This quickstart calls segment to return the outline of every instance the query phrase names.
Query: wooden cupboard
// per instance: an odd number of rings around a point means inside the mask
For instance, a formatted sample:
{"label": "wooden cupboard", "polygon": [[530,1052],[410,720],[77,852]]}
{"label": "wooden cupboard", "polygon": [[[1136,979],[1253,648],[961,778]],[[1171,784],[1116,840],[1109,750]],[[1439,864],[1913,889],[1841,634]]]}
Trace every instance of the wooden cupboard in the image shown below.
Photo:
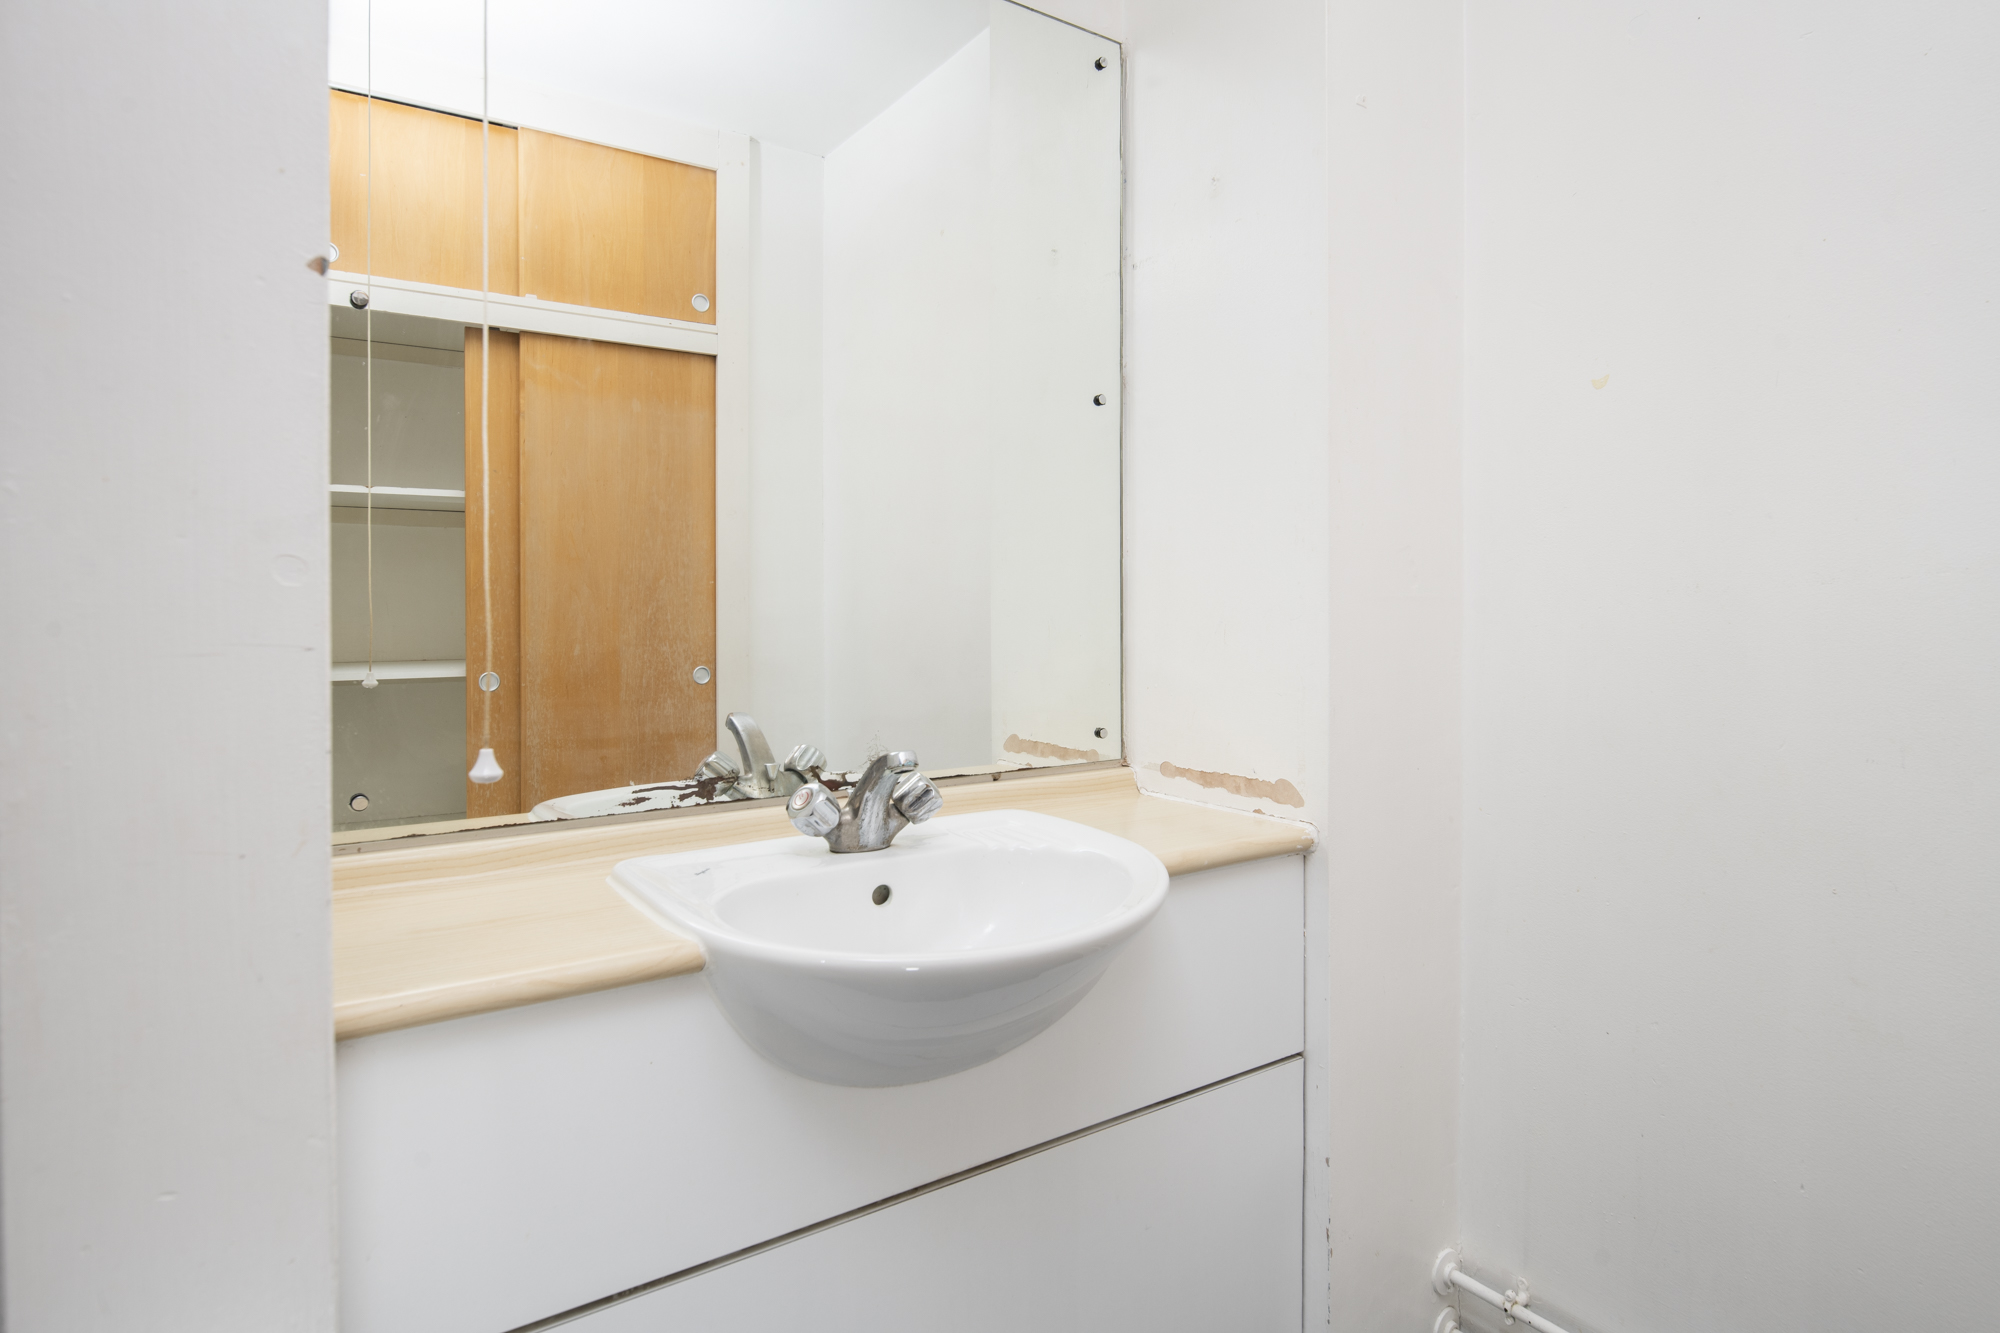
{"label": "wooden cupboard", "polygon": [[714,171],[554,135],[524,129],[520,134],[520,272],[524,291],[543,300],[627,311],[698,323],[714,324],[716,187]]}
{"label": "wooden cupboard", "polygon": [[[378,99],[372,105],[372,148],[369,99],[336,90],[330,96],[332,240],[340,252],[331,268],[358,275],[371,271],[378,276],[474,290],[481,288],[481,125],[478,121]],[[518,295],[517,131],[495,124],[488,149],[491,291]],[[374,178],[372,200],[368,189],[371,164]]]}
{"label": "wooden cupboard", "polygon": [[[714,325],[716,177],[712,170],[548,133],[493,125],[486,153],[491,291]],[[481,124],[476,120],[377,99],[369,99],[334,90],[331,105],[332,238],[340,253],[331,267],[347,274],[371,271],[379,276],[474,290],[481,288]]]}

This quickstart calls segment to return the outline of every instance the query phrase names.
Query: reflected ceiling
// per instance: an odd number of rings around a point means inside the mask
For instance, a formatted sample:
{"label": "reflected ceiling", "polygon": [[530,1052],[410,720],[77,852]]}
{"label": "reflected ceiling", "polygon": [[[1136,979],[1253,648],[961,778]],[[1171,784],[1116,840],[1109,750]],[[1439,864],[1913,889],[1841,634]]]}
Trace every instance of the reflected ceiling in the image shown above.
{"label": "reflected ceiling", "polygon": [[[490,66],[496,118],[511,89],[605,103],[752,135],[760,140],[824,156],[987,27],[989,0],[562,0],[491,0]],[[373,0],[373,86],[378,94],[477,115],[480,107],[480,0]],[[370,0],[332,0],[331,33],[333,82],[359,90],[369,85]],[[391,52],[422,52],[422,69]]]}

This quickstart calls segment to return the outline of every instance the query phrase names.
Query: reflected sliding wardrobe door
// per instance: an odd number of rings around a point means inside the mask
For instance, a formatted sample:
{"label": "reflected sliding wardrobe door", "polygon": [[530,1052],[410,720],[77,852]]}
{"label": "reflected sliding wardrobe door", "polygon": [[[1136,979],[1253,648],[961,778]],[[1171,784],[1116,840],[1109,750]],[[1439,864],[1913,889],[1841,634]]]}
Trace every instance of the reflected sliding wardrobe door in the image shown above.
{"label": "reflected sliding wardrobe door", "polygon": [[714,744],[714,703],[707,677],[715,663],[715,364],[713,358],[682,352],[526,333],[519,335],[519,602],[521,809],[563,794],[690,777]]}

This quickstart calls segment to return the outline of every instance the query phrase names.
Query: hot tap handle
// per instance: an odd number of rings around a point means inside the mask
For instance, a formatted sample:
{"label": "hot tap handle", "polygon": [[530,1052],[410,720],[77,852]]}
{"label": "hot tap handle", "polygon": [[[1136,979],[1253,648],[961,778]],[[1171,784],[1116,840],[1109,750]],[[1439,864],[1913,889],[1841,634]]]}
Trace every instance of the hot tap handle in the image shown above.
{"label": "hot tap handle", "polygon": [[809,836],[822,837],[833,831],[840,823],[840,808],[829,789],[815,781],[801,787],[787,800],[787,813],[795,828]]}

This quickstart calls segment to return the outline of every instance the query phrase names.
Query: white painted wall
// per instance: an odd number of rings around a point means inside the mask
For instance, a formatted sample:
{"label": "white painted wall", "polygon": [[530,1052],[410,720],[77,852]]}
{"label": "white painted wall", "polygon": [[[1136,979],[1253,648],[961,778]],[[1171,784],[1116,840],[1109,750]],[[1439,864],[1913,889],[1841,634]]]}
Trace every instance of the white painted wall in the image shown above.
{"label": "white painted wall", "polygon": [[[1325,17],[1313,7],[1263,0],[1221,7],[1196,0],[1128,0],[1118,18],[1126,62],[1124,594],[1126,752],[1143,786],[1171,795],[1312,820],[1325,828],[1328,788],[1329,323]],[[1307,863],[1307,1159],[1305,1327],[1326,1327],[1329,1117],[1326,857],[1314,855]],[[1162,765],[1251,782],[1244,795],[1159,773]]]}
{"label": "white painted wall", "polygon": [[2000,13],[1965,0],[1885,6],[1792,3],[1627,9],[1559,2],[1469,8],[1464,1241],[1476,1258],[1519,1270],[1597,1329],[1952,1328],[1991,1322],[1981,1272],[2000,1232],[1996,951],[2000,951],[2000,450],[1995,450],[2000,116]]}
{"label": "white painted wall", "polygon": [[1426,1330],[1437,1307],[1427,1274],[1455,1219],[1454,1156],[1458,1102],[1460,799],[1462,172],[1462,9],[1457,0],[1405,0],[1402,4],[1329,4],[1327,116],[1330,184],[1329,689],[1331,712],[1324,839],[1317,860],[1327,879],[1331,1287],[1342,1303],[1336,1329]]}
{"label": "white painted wall", "polygon": [[[1187,0],[1127,4],[1127,176],[1125,621],[1128,749],[1143,786],[1168,793],[1317,820],[1325,810],[1326,678],[1328,347],[1324,17],[1313,8],[1274,0],[1222,7]],[[1163,761],[1183,768],[1294,786],[1297,797],[1239,796],[1159,773]]]}
{"label": "white painted wall", "polygon": [[871,749],[913,749],[927,767],[989,763],[990,640],[988,483],[991,319],[988,144],[990,39],[983,33],[825,159],[824,631],[829,674],[824,748],[837,766],[858,765]]}
{"label": "white painted wall", "polygon": [[800,742],[825,746],[827,677],[821,596],[824,564],[823,419],[823,158],[752,140],[750,147],[751,249],[749,532],[719,534],[721,542],[747,541],[751,681],[745,696],[780,761]]}
{"label": "white painted wall", "polygon": [[1126,519],[1127,748],[1145,786],[1168,794],[1313,821],[1323,834],[1308,871],[1308,1326],[1364,1330],[1427,1327],[1436,1306],[1426,1280],[1432,1256],[1454,1229],[1459,840],[1461,16],[1455,3],[1208,6],[1187,0],[1070,0],[1050,12],[1122,39],[1127,60]]}
{"label": "white painted wall", "polygon": [[[0,214],[0,273],[11,315],[0,332],[0,698],[0,1192],[4,1192],[4,1325],[17,1330],[333,1329],[332,1055],[328,941],[327,327],[323,281],[304,266],[326,240],[325,11],[312,3],[164,7],[9,6],[0,11],[0,152],[9,204]],[[135,312],[134,293],[150,285],[176,294],[170,339]]]}

